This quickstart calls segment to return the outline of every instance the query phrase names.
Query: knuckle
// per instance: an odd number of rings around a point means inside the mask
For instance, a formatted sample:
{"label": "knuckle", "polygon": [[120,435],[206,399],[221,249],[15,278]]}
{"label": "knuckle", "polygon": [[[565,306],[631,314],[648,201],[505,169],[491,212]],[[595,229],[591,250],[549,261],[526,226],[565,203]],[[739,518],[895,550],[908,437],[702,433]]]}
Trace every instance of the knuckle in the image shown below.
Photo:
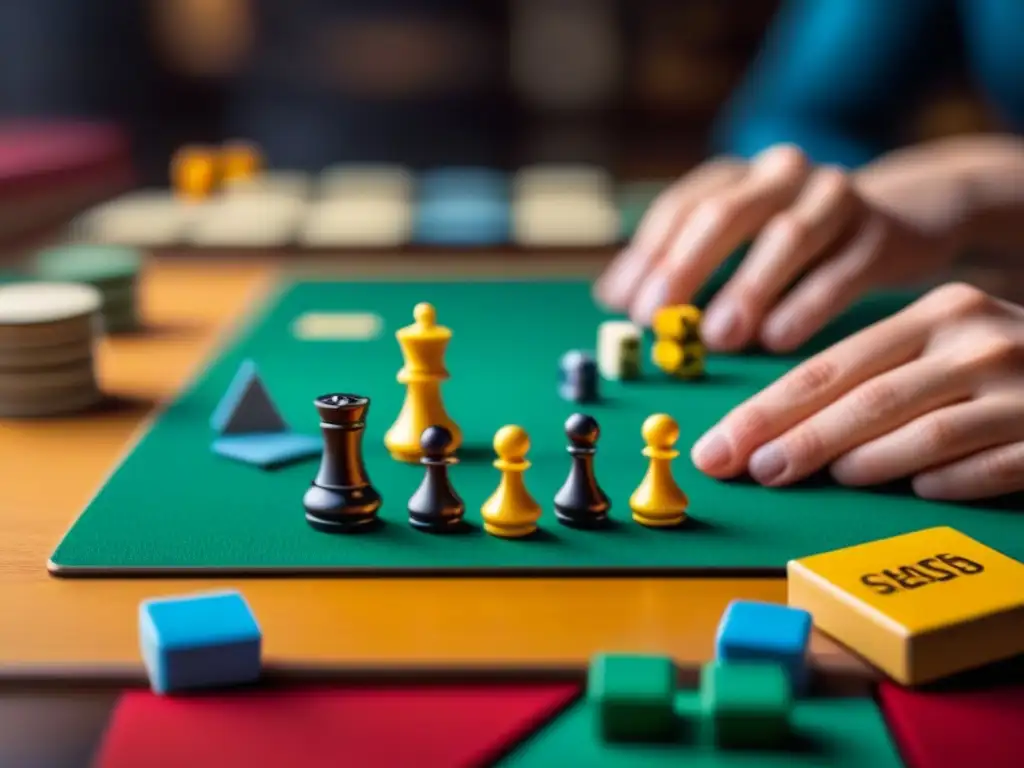
{"label": "knuckle", "polygon": [[933,417],[923,421],[919,427],[920,437],[927,450],[948,448],[956,443],[959,438],[957,431],[949,419],[937,416]]}
{"label": "knuckle", "polygon": [[991,297],[981,289],[968,283],[962,282],[953,282],[941,286],[933,290],[929,295],[930,302],[934,305],[937,310],[949,317],[958,318],[969,317],[987,311],[993,304]]}
{"label": "knuckle", "polygon": [[773,437],[773,423],[769,414],[760,406],[753,402],[736,411],[729,420],[729,429],[739,446],[747,446],[760,443]]}
{"label": "knuckle", "polygon": [[827,455],[828,449],[826,442],[818,430],[813,425],[805,425],[797,430],[785,440],[785,446],[784,450],[791,463],[797,466],[804,466],[817,463]]}
{"label": "knuckle", "polygon": [[740,214],[740,208],[735,200],[727,197],[717,197],[700,203],[696,208],[693,215],[694,220],[698,222],[703,230],[721,231],[729,228],[738,218]]}
{"label": "knuckle", "polygon": [[794,402],[802,402],[812,399],[831,388],[840,377],[840,370],[837,364],[825,356],[813,358],[797,368],[787,377],[786,386],[788,393]]}
{"label": "knuckle", "polygon": [[1019,366],[1024,358],[1024,351],[1021,347],[1019,341],[1002,328],[997,328],[989,330],[984,340],[977,348],[965,365],[970,369],[979,373],[1007,370]]}
{"label": "knuckle", "polygon": [[808,240],[811,234],[811,227],[806,221],[790,213],[784,213],[776,217],[769,226],[769,232],[766,233],[769,239],[783,249],[795,249],[800,245]]}
{"label": "knuckle", "polygon": [[733,284],[722,292],[728,291],[730,301],[750,311],[759,311],[766,302],[768,285],[766,281],[737,276],[734,280]]}
{"label": "knuckle", "polygon": [[899,406],[898,392],[892,384],[884,379],[874,379],[855,390],[851,395],[857,413],[866,415],[886,415]]}
{"label": "knuckle", "polygon": [[758,156],[755,161],[755,167],[766,172],[778,173],[785,175],[797,175],[806,173],[810,165],[808,157],[798,146],[791,144],[778,144],[767,149]]}
{"label": "knuckle", "polygon": [[1007,450],[994,451],[985,457],[982,462],[983,472],[986,476],[998,482],[1013,481],[1018,481],[1024,468],[1024,462],[1019,452]]}
{"label": "knuckle", "polygon": [[845,200],[854,195],[853,185],[847,173],[837,166],[824,166],[815,171],[814,182],[817,193],[835,200]]}

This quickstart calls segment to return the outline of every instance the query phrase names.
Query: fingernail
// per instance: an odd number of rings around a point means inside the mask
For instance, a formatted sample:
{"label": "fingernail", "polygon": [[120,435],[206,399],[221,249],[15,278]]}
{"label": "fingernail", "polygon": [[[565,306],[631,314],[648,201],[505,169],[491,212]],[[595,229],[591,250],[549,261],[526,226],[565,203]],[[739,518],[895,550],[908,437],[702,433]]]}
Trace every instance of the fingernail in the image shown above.
{"label": "fingernail", "polygon": [[649,325],[656,310],[664,304],[667,293],[667,282],[662,278],[658,276],[647,280],[641,287],[633,306],[631,314],[634,321],[645,325]]}
{"label": "fingernail", "polygon": [[784,473],[787,467],[787,460],[782,450],[776,444],[770,443],[756,450],[750,459],[748,466],[748,470],[752,477],[758,482],[766,485],[772,483]]}
{"label": "fingernail", "polygon": [[712,430],[699,440],[693,450],[693,460],[701,470],[712,472],[725,468],[729,463],[731,458],[731,449],[728,441],[724,436]]}
{"label": "fingernail", "polygon": [[797,346],[798,340],[794,339],[797,327],[791,317],[783,316],[779,317],[771,317],[766,323],[762,332],[762,339],[769,348],[784,350]]}
{"label": "fingernail", "polygon": [[926,474],[922,474],[913,478],[912,483],[912,487],[914,491],[919,497],[927,499],[941,499],[944,495],[944,488],[941,482],[932,476]]}
{"label": "fingernail", "polygon": [[702,334],[705,340],[716,346],[728,345],[738,330],[740,325],[740,317],[734,306],[728,303],[710,307],[702,326]]}

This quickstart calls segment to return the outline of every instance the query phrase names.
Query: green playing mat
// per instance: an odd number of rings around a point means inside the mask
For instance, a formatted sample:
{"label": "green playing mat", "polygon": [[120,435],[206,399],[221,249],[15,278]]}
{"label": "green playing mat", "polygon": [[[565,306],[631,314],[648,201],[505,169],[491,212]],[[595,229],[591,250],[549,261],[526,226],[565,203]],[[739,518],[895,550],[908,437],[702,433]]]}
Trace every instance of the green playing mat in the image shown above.
{"label": "green playing mat", "polygon": [[[1024,518],[994,505],[963,506],[928,502],[897,491],[845,490],[824,482],[771,491],[746,482],[720,483],[697,472],[688,459],[688,447],[725,412],[781,375],[795,360],[757,356],[709,357],[707,380],[691,383],[667,380],[653,372],[637,383],[602,382],[603,401],[590,407],[560,401],[556,391],[559,357],[570,348],[594,348],[597,324],[604,318],[583,282],[439,282],[309,283],[286,288],[161,416],[99,492],[52,555],[52,569],[63,574],[204,571],[251,573],[268,570],[297,572],[505,572],[511,569],[607,572],[781,570],[788,559],[938,525],[950,525],[1018,559],[1024,559]],[[318,434],[315,396],[334,391],[361,393],[372,398],[364,444],[367,471],[384,498],[380,531],[351,538],[315,532],[305,523],[302,496],[316,472],[316,459],[269,473],[213,455],[208,420],[243,359],[255,359],[268,388],[294,430]],[[465,450],[451,477],[467,504],[471,532],[461,536],[424,535],[405,524],[405,504],[422,478],[422,468],[391,461],[382,438],[400,410],[404,392],[394,378],[402,362],[394,331],[412,321],[412,307],[421,300],[435,303],[440,322],[454,329],[447,361],[453,378],[442,388],[448,409],[465,431]],[[648,415],[663,410],[680,421],[682,454],[675,464],[676,477],[691,499],[691,521],[680,530],[649,530],[630,521],[627,499],[645,473],[640,426]],[[499,483],[490,443],[497,428],[512,423],[525,427],[532,439],[526,483],[546,509],[540,534],[528,540],[503,540],[486,535],[480,527],[479,507]],[[616,524],[607,531],[574,531],[556,523],[550,502],[570,469],[562,423],[577,408],[592,413],[603,427],[596,464],[598,477],[612,501]],[[380,335],[364,340],[307,341],[293,335],[293,321],[309,312],[370,313],[379,316]],[[843,319],[819,343],[897,308],[903,297],[879,297]]]}
{"label": "green playing mat", "polygon": [[500,765],[504,768],[553,768],[557,766],[586,766],[590,768],[649,768],[685,766],[689,768],[798,768],[802,766],[834,766],[838,768],[899,768],[903,763],[888,733],[882,716],[874,702],[868,698],[798,700],[793,711],[793,738],[790,747],[773,750],[717,750],[692,731],[696,695],[688,692],[678,695],[676,709],[682,716],[679,740],[668,744],[606,744],[598,737],[592,712],[583,699],[514,750]]}

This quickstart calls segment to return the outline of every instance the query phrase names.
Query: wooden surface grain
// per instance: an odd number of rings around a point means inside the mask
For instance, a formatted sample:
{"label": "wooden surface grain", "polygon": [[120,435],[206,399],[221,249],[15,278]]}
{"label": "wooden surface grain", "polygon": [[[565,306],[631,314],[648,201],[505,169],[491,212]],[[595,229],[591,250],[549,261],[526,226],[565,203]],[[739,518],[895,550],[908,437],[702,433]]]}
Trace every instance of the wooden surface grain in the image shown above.
{"label": "wooden surface grain", "polygon": [[[658,651],[671,654],[684,663],[711,657],[715,624],[728,601],[736,597],[785,601],[782,580],[632,579],[450,579],[60,580],[47,575],[46,561],[56,542],[130,446],[155,409],[197,373],[246,312],[274,284],[277,273],[359,277],[542,276],[593,275],[603,257],[473,259],[471,254],[447,257],[412,255],[365,259],[251,259],[158,259],[148,268],[143,285],[143,307],[151,330],[136,337],[104,342],[98,360],[104,388],[121,399],[118,406],[88,417],[32,423],[0,421],[0,675],[36,674],[46,676],[140,670],[136,622],[137,603],[144,598],[228,586],[238,588],[249,598],[264,630],[266,659],[271,664],[336,668],[577,667],[598,650]],[[813,645],[821,663],[834,669],[863,670],[863,666],[831,642],[818,637]],[[182,482],[168,466],[165,482]]]}

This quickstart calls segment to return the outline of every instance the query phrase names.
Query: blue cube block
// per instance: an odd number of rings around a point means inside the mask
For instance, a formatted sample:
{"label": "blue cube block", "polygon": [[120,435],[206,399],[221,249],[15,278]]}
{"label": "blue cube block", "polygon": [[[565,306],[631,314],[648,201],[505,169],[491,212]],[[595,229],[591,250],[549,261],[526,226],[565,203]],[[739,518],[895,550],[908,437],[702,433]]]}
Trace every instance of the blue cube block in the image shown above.
{"label": "blue cube block", "polygon": [[459,198],[463,199],[482,198],[505,200],[509,195],[509,180],[507,174],[497,169],[475,166],[452,166],[426,170],[420,176],[418,182],[418,191],[421,198],[431,199],[440,198]]}
{"label": "blue cube block", "polygon": [[262,635],[254,616],[242,595],[235,590],[186,596],[146,600],[140,605],[139,616],[140,643],[144,662],[153,690],[158,693],[249,683],[260,677]]}
{"label": "blue cube block", "polygon": [[509,204],[501,199],[458,197],[438,197],[421,201],[417,209],[414,239],[420,244],[481,247],[508,243],[510,239],[511,219]]}
{"label": "blue cube block", "polygon": [[737,600],[730,603],[723,615],[719,625],[716,640],[716,658],[721,661],[768,661],[778,663],[788,672],[794,690],[802,690],[806,684],[808,675],[806,659],[812,625],[812,617],[807,611],[777,604]]}

